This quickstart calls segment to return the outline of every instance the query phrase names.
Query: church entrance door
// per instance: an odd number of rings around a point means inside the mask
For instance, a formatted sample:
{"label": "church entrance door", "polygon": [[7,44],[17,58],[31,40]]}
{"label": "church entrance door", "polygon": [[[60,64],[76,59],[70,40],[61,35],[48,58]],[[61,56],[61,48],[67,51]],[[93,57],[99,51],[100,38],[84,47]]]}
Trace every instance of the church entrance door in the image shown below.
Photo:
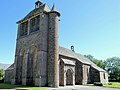
{"label": "church entrance door", "polygon": [[73,85],[73,74],[72,70],[68,69],[66,73],[66,85]]}

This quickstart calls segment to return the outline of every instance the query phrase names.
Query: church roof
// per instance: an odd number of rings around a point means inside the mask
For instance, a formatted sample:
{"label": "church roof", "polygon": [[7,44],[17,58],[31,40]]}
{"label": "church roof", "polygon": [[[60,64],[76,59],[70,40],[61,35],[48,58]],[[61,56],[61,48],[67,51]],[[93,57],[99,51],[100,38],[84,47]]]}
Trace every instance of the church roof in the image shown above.
{"label": "church roof", "polygon": [[6,69],[7,70],[15,69],[14,68],[14,63]]}
{"label": "church roof", "polygon": [[25,16],[24,20],[26,18],[28,18],[32,16],[37,13],[41,13],[39,12],[44,11],[49,12],[50,10],[49,6],[46,4],[41,5],[39,8],[36,8],[33,10],[26,16]]}
{"label": "church roof", "polygon": [[[63,47],[59,47],[59,54],[64,56],[76,59],[82,63],[90,65],[97,70],[102,72],[106,72],[106,71],[96,65],[91,61],[82,55],[74,52],[71,50]],[[65,64],[75,65],[73,64],[75,63],[69,60],[68,62],[68,59],[62,59]],[[11,66],[6,69],[7,70],[8,70],[14,69],[14,62]]]}
{"label": "church roof", "polygon": [[62,57],[62,62],[63,60],[64,64],[71,65],[75,66],[75,61],[67,60],[69,59],[63,59]]}
{"label": "church roof", "polygon": [[90,64],[89,62],[85,62],[87,61],[84,59],[87,59],[83,56],[79,54],[77,54],[71,50],[67,49],[63,47],[59,47],[59,54],[65,56],[70,57],[76,59],[85,64]]}
{"label": "church roof", "polygon": [[39,8],[36,8],[26,15],[22,20],[18,21],[19,22],[27,19],[41,12],[50,12],[50,9],[48,5],[46,4],[41,5]]}
{"label": "church roof", "polygon": [[59,54],[64,56],[76,59],[85,64],[89,64],[90,65],[94,68],[99,71],[106,72],[106,71],[96,65],[91,61],[82,55],[74,52],[73,51],[63,47],[59,47]]}

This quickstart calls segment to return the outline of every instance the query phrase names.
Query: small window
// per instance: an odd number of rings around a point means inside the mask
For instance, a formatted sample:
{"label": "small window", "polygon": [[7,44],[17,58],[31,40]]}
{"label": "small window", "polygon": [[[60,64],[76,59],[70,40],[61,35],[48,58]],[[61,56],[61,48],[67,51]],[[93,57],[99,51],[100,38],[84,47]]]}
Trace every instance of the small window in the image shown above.
{"label": "small window", "polygon": [[31,19],[30,22],[30,32],[38,31],[39,29],[40,17],[41,16],[37,16],[37,17]]}
{"label": "small window", "polygon": [[40,16],[37,16],[36,19],[36,31],[40,30],[39,29],[39,28],[40,24],[39,26],[40,20]]}
{"label": "small window", "polygon": [[104,80],[105,78],[105,72],[104,74]]}
{"label": "small window", "polygon": [[27,35],[28,27],[28,21],[21,23],[20,26],[20,36],[22,36]]}
{"label": "small window", "polygon": [[87,67],[87,71],[85,72],[87,72],[87,76],[89,76],[89,69]]}

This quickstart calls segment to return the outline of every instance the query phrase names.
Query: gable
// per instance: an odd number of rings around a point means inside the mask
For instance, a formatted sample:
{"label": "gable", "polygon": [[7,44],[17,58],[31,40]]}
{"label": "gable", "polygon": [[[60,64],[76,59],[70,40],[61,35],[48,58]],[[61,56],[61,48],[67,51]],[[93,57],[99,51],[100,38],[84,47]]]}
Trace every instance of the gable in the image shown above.
{"label": "gable", "polygon": [[64,64],[68,65],[72,65],[75,66],[75,61],[70,60],[61,58],[64,63]]}

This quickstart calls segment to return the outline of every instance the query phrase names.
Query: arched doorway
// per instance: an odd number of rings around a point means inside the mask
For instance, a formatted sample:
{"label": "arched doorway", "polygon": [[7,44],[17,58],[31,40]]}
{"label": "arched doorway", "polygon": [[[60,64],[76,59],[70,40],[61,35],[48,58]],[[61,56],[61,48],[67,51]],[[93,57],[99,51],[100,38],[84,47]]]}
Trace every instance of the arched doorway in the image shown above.
{"label": "arched doorway", "polygon": [[73,85],[73,74],[72,70],[68,69],[66,73],[66,85]]}

